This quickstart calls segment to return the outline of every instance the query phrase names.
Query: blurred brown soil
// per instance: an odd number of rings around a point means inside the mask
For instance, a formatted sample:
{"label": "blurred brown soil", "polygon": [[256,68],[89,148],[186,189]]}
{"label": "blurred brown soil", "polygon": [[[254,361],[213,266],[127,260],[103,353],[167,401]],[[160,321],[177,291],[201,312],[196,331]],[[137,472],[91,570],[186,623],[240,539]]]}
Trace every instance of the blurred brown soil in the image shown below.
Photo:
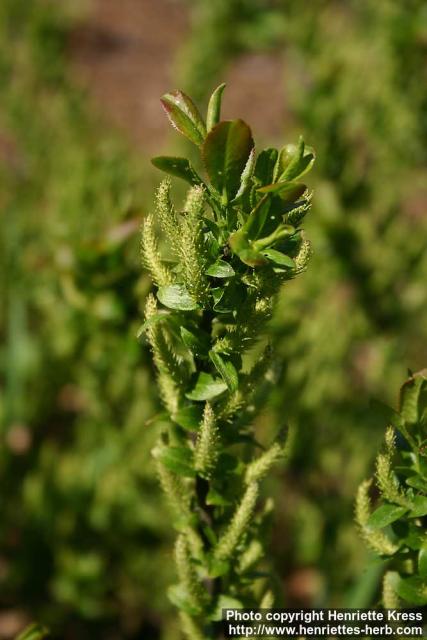
{"label": "blurred brown soil", "polygon": [[[147,153],[158,151],[170,133],[158,101],[161,94],[175,87],[176,57],[188,33],[189,23],[185,2],[180,0],[88,0],[88,9],[84,17],[75,27],[70,40],[70,53],[75,79],[86,88],[96,110],[125,133],[132,143]],[[281,135],[286,117],[282,84],[283,64],[279,56],[271,53],[256,53],[242,56],[232,64],[225,77],[228,87],[224,102],[224,116],[229,117],[242,117],[250,122],[261,138],[268,140]]]}
{"label": "blurred brown soil", "polygon": [[173,86],[173,77],[175,53],[186,32],[187,21],[182,2],[178,0],[90,0],[86,16],[75,28],[71,36],[70,47],[72,66],[78,82],[86,87],[97,111],[103,114],[126,133],[131,140],[145,150],[152,151],[167,132],[162,111],[159,104],[159,97]]}

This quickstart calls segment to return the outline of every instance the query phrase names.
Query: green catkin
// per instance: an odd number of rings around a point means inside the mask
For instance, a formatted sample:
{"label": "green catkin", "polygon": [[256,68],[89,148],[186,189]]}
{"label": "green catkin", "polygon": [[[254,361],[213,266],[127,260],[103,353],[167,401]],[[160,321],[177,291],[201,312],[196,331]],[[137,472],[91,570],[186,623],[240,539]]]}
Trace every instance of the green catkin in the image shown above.
{"label": "green catkin", "polygon": [[183,215],[180,222],[180,237],[179,252],[182,268],[182,274],[185,286],[188,291],[195,301],[202,305],[206,303],[209,287],[205,274],[206,264],[206,259],[203,235],[203,225],[204,189],[200,186],[194,186],[189,192],[187,198]]}
{"label": "green catkin", "polygon": [[167,497],[176,517],[190,517],[190,512],[189,508],[190,502],[188,492],[181,478],[180,478],[164,467],[164,465],[158,461],[156,461],[157,471],[160,483],[163,490]]}
{"label": "green catkin", "polygon": [[188,614],[182,611],[181,610],[180,616],[182,628],[188,640],[206,640],[203,630],[199,624]]}
{"label": "green catkin", "polygon": [[400,489],[398,482],[393,472],[391,458],[389,451],[385,454],[379,454],[377,458],[377,467],[376,471],[378,486],[384,498],[389,501],[404,507],[408,506],[408,501]]}
{"label": "green catkin", "polygon": [[143,263],[150,273],[153,280],[159,287],[168,285],[173,282],[173,275],[169,269],[165,266],[160,257],[158,245],[154,230],[154,219],[152,214],[147,214],[143,223],[141,247],[143,259]]}
{"label": "green catkin", "polygon": [[178,575],[181,585],[189,596],[193,606],[201,612],[206,601],[206,593],[203,588],[199,577],[196,572],[192,562],[186,537],[181,533],[177,539],[175,549],[175,556]]}
{"label": "green catkin", "polygon": [[260,608],[263,609],[270,609],[273,607],[274,603],[274,595],[272,591],[271,590],[267,590],[263,596],[260,604]]}
{"label": "green catkin", "polygon": [[156,212],[161,226],[175,254],[179,254],[180,242],[179,223],[177,214],[174,206],[170,198],[171,182],[168,177],[161,182],[156,194]]}
{"label": "green catkin", "polygon": [[283,455],[283,450],[282,446],[276,443],[263,454],[249,464],[246,471],[245,480],[247,484],[259,481],[266,475],[271,468]]}
{"label": "green catkin", "polygon": [[227,560],[233,555],[240,540],[254,512],[258,495],[258,484],[254,482],[248,486],[238,507],[230,523],[225,532],[219,541],[214,552],[214,557],[218,560]]}
{"label": "green catkin", "polygon": [[244,551],[241,555],[239,559],[239,572],[242,573],[249,570],[263,557],[264,551],[262,545],[259,540],[252,540],[248,547]]}
{"label": "green catkin", "polygon": [[384,608],[389,609],[398,609],[400,606],[400,600],[395,591],[395,587],[396,581],[399,577],[397,573],[389,571],[385,573],[383,580],[382,603]]}
{"label": "green catkin", "polygon": [[196,444],[194,458],[195,468],[201,476],[209,479],[211,477],[218,459],[219,449],[219,431],[216,422],[215,416],[211,405],[206,403],[202,422],[199,431]]}
{"label": "green catkin", "polygon": [[182,372],[178,360],[165,339],[160,322],[149,323],[156,315],[157,311],[157,302],[153,295],[148,295],[145,310],[145,318],[148,323],[146,332],[147,338],[152,350],[154,359],[158,372],[158,382],[162,399],[169,412],[173,415],[178,408],[180,395],[179,389],[182,384],[183,380]]}
{"label": "green catkin", "polygon": [[356,498],[355,517],[362,537],[370,548],[381,555],[392,555],[397,551],[398,547],[392,543],[389,539],[383,532],[371,529],[367,526],[369,518],[371,514],[371,503],[369,495],[369,491],[372,484],[372,480],[365,480],[359,487]]}
{"label": "green catkin", "polygon": [[311,244],[305,237],[302,241],[300,248],[294,262],[295,262],[295,275],[298,275],[306,271],[309,262],[312,254],[312,248]]}

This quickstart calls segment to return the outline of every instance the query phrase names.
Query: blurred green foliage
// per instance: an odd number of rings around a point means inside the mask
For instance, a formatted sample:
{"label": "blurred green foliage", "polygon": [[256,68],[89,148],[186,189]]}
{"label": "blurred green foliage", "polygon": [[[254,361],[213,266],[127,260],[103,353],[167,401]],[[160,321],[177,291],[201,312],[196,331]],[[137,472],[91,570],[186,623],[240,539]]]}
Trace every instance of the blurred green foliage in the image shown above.
{"label": "blurred green foliage", "polygon": [[[151,193],[152,174],[141,170],[131,152],[88,113],[84,95],[73,87],[66,64],[69,18],[59,3],[42,0],[4,0],[0,5],[0,261],[0,339],[0,477],[3,507],[0,525],[0,608],[21,611],[51,627],[61,638],[158,638],[173,640],[178,636],[163,593],[172,575],[169,528],[149,454],[158,433],[145,423],[158,409],[147,348],[134,339],[148,286],[139,266],[138,231],[146,186]],[[391,403],[408,366],[419,370],[427,360],[425,167],[427,11],[422,0],[315,0],[304,5],[293,0],[194,0],[189,3],[192,31],[180,54],[183,88],[202,100],[217,81],[224,80],[235,59],[247,52],[268,52],[283,58],[283,74],[277,77],[289,116],[284,139],[302,132],[318,152],[314,207],[308,229],[315,251],[311,268],[302,279],[289,284],[273,324],[276,353],[285,362],[270,411],[258,423],[259,430],[274,429],[286,418],[298,428],[293,453],[283,477],[268,482],[279,504],[273,543],[277,569],[289,604],[370,605],[380,591],[380,571],[375,566],[364,573],[366,558],[351,518],[354,491],[371,466],[384,429],[383,410],[371,397]]]}
{"label": "blurred green foliage", "polygon": [[106,140],[85,107],[84,96],[70,85],[65,62],[67,21],[52,3],[10,0],[1,4],[0,36],[1,76],[1,151],[0,170],[2,219],[0,243],[2,260],[1,300],[0,405],[1,429],[0,472],[3,511],[0,526],[1,608],[23,610],[50,626],[63,637],[94,638],[92,626],[102,623],[98,634],[111,627],[124,635],[143,628],[147,634],[159,625],[155,612],[162,612],[164,584],[171,579],[165,544],[167,517],[159,506],[156,481],[151,466],[150,450],[156,434],[145,423],[157,408],[156,397],[151,391],[151,372],[146,349],[135,338],[148,281],[141,273],[138,248],[143,188],[147,183],[125,146],[111,136]]}

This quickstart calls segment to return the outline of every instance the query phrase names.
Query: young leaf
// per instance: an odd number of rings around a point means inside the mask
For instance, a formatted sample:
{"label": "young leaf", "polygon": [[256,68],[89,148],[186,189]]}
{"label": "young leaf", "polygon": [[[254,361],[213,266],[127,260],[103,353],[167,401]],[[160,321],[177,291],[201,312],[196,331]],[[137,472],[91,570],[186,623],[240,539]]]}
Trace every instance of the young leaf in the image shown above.
{"label": "young leaf", "polygon": [[194,477],[196,473],[193,466],[193,455],[191,450],[186,447],[159,446],[154,449],[153,452],[154,457],[158,460],[171,471],[176,474],[185,477]]}
{"label": "young leaf", "polygon": [[250,128],[241,120],[234,120],[221,122],[213,128],[207,136],[202,149],[202,155],[207,173],[213,186],[223,198],[226,203],[235,196],[239,189],[241,176],[244,170],[251,152],[254,145]]}
{"label": "young leaf", "polygon": [[139,328],[136,335],[137,339],[141,339],[145,333],[146,329],[150,327],[166,320],[170,316],[169,312],[163,311],[165,312],[158,312],[146,320]]}
{"label": "young leaf", "polygon": [[43,640],[49,636],[49,633],[47,629],[39,624],[34,623],[24,629],[15,640]]}
{"label": "young leaf", "polygon": [[208,104],[207,117],[206,127],[208,132],[219,123],[220,119],[221,106],[222,100],[222,95],[226,86],[225,82],[216,88],[212,94]]}
{"label": "young leaf", "polygon": [[222,576],[228,573],[230,569],[230,562],[222,560],[211,559],[209,566],[209,570],[208,574],[210,578],[217,578]]}
{"label": "young leaf", "polygon": [[181,325],[180,330],[182,339],[186,347],[196,356],[207,356],[209,349],[209,336],[200,332],[196,334],[192,332],[185,327]]}
{"label": "young leaf", "polygon": [[212,399],[220,395],[227,390],[227,385],[223,382],[204,372],[200,373],[196,383],[192,391],[186,394],[186,397],[195,401],[203,401]]}
{"label": "young leaf", "polygon": [[233,503],[221,494],[215,490],[211,487],[207,495],[206,500],[206,504],[214,506],[227,506]]}
{"label": "young leaf", "polygon": [[427,544],[425,543],[419,551],[418,558],[418,571],[421,577],[423,578],[427,578]]}
{"label": "young leaf", "polygon": [[419,408],[419,402],[423,389],[427,389],[426,369],[410,377],[404,384],[401,389],[400,396],[400,411],[404,421],[410,424],[415,424],[420,419]]}
{"label": "young leaf", "polygon": [[185,311],[195,310],[199,308],[198,304],[194,300],[183,285],[175,284],[177,285],[171,285],[159,288],[157,294],[159,301],[165,306],[169,308]]}
{"label": "young leaf", "polygon": [[281,199],[286,202],[293,202],[297,200],[306,191],[306,187],[303,183],[291,182],[278,182],[259,188],[257,192],[264,193],[273,193],[280,196]]}
{"label": "young leaf", "polygon": [[177,94],[165,94],[161,100],[162,105],[172,125],[176,129],[191,141],[198,146],[202,145],[204,140],[204,136],[203,132],[200,128],[200,122],[196,121],[196,122],[190,117],[188,108],[178,96]]}
{"label": "young leaf", "polygon": [[427,515],[427,497],[419,495],[414,497],[412,503],[412,508],[409,517],[421,517]]}
{"label": "young leaf", "polygon": [[293,259],[279,251],[272,249],[266,249],[260,252],[272,262],[278,265],[283,266],[294,269],[295,267],[295,263]]}
{"label": "young leaf", "polygon": [[206,271],[207,275],[218,278],[229,278],[234,276],[235,272],[231,265],[224,260],[218,259],[215,263],[210,266]]}
{"label": "young leaf", "polygon": [[248,240],[246,233],[241,229],[230,236],[229,240],[229,244],[232,250],[240,259],[243,263],[253,267],[265,266],[264,265],[268,264],[268,260],[259,252],[252,247]]}
{"label": "young leaf", "polygon": [[173,585],[168,588],[167,593],[168,597],[172,604],[180,610],[185,612],[191,616],[195,616],[199,614],[199,608],[195,606],[192,602],[191,596],[181,584],[176,584],[178,585]]}
{"label": "young leaf", "polygon": [[185,429],[189,431],[197,431],[199,427],[203,414],[203,410],[201,406],[192,404],[186,407],[182,407],[174,414],[173,419],[178,425]]}
{"label": "young leaf", "polygon": [[181,90],[177,91],[170,95],[175,98],[178,103],[193,122],[204,138],[206,135],[206,126],[204,121],[198,109],[191,98]]}
{"label": "young leaf", "polygon": [[241,609],[245,606],[241,601],[231,596],[227,595],[219,595],[216,607],[213,613],[209,618],[214,621],[218,621],[222,619],[223,610],[228,608],[233,609]]}
{"label": "young leaf", "polygon": [[209,356],[215,367],[218,372],[221,376],[230,391],[233,392],[237,390],[238,386],[238,375],[236,370],[234,366],[230,361],[226,361],[217,353],[211,350],[209,353]]}
{"label": "young leaf", "polygon": [[400,507],[394,505],[384,504],[374,511],[369,518],[367,525],[370,529],[374,529],[374,530],[383,528],[394,522],[400,518],[404,514],[409,510],[404,507]]}
{"label": "young leaf", "polygon": [[255,148],[253,148],[249,156],[248,160],[244,169],[241,176],[239,189],[233,201],[234,202],[239,200],[243,196],[250,186],[255,164]]}
{"label": "young leaf", "polygon": [[273,179],[274,168],[276,164],[278,156],[278,151],[273,148],[269,148],[262,151],[259,155],[256,162],[254,173],[255,178],[259,184],[263,185],[267,185],[271,183]]}
{"label": "young leaf", "polygon": [[152,164],[157,168],[166,173],[182,179],[194,186],[195,185],[203,184],[202,180],[198,175],[190,163],[186,158],[165,156],[159,156],[151,159]]}
{"label": "young leaf", "polygon": [[400,578],[397,582],[395,588],[397,594],[404,600],[410,604],[417,606],[423,606],[427,604],[427,583],[421,578],[417,576],[413,576],[409,578]]}
{"label": "young leaf", "polygon": [[249,239],[253,240],[259,237],[265,225],[271,204],[271,200],[266,193],[259,201],[255,207],[251,212],[248,218],[240,231],[244,233],[247,237]]}
{"label": "young leaf", "polygon": [[278,181],[285,181],[294,180],[301,177],[311,169],[315,159],[314,153],[312,149],[307,149],[308,153],[305,153],[306,149],[303,139],[301,137],[297,146],[291,144],[284,147],[281,152],[278,160],[277,169],[277,177]]}

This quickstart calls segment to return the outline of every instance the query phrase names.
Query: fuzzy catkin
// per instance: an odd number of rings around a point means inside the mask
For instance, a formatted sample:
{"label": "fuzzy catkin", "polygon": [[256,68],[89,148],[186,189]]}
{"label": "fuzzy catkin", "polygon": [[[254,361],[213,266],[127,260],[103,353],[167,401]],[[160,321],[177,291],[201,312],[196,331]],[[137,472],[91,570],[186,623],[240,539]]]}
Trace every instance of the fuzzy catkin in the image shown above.
{"label": "fuzzy catkin", "polygon": [[253,514],[258,496],[258,484],[254,482],[248,486],[236,511],[232,519],[230,524],[223,535],[220,539],[214,553],[216,560],[226,560],[233,554]]}

